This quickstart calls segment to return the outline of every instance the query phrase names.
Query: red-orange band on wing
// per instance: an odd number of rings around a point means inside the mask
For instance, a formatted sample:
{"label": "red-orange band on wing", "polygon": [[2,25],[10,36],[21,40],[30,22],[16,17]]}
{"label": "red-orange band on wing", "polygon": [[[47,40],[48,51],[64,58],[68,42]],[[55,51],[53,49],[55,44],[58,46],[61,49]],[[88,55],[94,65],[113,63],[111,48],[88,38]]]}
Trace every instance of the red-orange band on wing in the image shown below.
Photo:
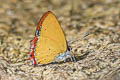
{"label": "red-orange band on wing", "polygon": [[51,13],[51,11],[49,11],[43,15],[39,22],[37,26],[37,30],[40,30],[40,25],[41,27],[44,20],[45,20],[46,16],[48,16],[49,13]]}

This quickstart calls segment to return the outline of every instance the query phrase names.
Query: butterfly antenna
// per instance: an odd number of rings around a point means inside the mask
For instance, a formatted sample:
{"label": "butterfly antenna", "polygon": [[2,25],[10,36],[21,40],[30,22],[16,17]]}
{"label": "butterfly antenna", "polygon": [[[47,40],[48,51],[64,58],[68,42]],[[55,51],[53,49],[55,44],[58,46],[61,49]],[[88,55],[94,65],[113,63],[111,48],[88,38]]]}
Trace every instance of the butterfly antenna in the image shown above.
{"label": "butterfly antenna", "polygon": [[85,33],[81,38],[70,42],[70,44],[71,44],[77,41],[82,40],[88,36],[89,36],[90,33]]}

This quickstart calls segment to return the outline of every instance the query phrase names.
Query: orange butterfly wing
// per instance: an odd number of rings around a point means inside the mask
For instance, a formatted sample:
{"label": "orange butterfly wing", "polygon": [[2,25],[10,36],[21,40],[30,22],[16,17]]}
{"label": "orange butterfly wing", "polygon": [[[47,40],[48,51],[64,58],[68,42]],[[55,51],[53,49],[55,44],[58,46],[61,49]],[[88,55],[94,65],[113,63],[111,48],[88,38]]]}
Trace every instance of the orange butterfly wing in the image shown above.
{"label": "orange butterfly wing", "polygon": [[35,58],[36,58],[38,63],[43,64],[47,64],[54,61],[59,54],[62,53],[64,54],[67,50],[67,46],[66,39],[64,35],[63,31],[57,20],[55,15],[51,12],[50,11],[46,13],[41,19],[38,25],[38,30],[40,30],[40,36],[38,36],[38,40],[36,44],[35,53]]}

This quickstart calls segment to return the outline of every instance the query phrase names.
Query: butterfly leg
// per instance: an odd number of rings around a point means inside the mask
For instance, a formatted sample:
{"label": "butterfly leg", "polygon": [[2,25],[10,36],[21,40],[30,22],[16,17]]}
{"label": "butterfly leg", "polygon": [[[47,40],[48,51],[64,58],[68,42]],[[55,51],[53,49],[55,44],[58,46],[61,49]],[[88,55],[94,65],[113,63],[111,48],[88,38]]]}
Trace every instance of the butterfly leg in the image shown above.
{"label": "butterfly leg", "polygon": [[70,58],[72,62],[76,62],[75,56],[74,55],[70,55]]}
{"label": "butterfly leg", "polygon": [[73,61],[76,62],[75,56],[73,55],[72,54]]}

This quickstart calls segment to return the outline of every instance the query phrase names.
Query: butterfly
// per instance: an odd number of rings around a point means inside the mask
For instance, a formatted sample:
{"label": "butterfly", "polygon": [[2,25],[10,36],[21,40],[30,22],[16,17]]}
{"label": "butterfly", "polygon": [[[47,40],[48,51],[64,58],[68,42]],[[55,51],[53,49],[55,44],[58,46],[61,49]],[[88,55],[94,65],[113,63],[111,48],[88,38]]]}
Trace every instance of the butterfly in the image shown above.
{"label": "butterfly", "polygon": [[69,46],[68,45],[63,31],[55,15],[50,11],[49,11],[45,13],[40,20],[37,26],[37,29],[36,30],[34,39],[29,43],[31,43],[30,50],[29,55],[30,53],[30,58],[32,62],[34,65],[43,64],[47,64],[58,61],[64,61],[69,57],[71,57],[70,51],[71,51]]}

